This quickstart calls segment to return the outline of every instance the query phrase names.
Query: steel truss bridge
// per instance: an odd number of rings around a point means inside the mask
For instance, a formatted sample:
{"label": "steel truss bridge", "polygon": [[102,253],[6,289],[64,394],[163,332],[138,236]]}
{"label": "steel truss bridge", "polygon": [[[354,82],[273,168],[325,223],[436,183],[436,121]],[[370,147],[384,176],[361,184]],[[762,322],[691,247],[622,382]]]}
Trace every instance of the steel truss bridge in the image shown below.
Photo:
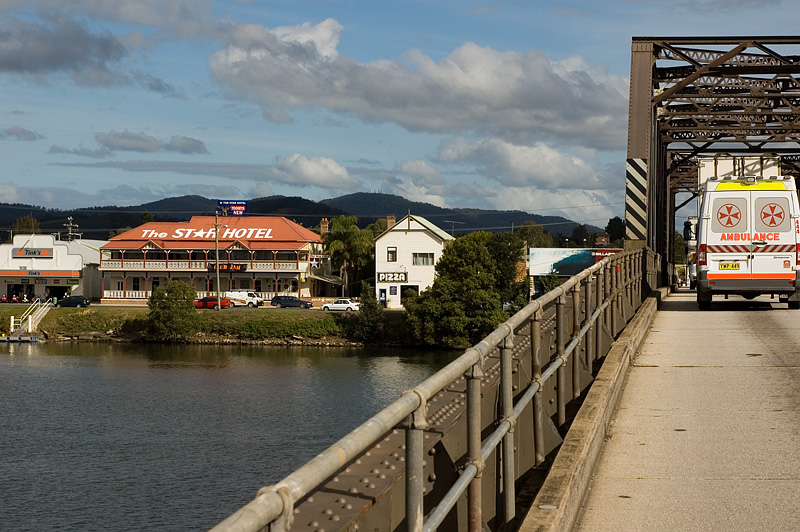
{"label": "steel truss bridge", "polygon": [[[676,194],[683,192],[697,194],[697,158],[719,154],[756,156],[771,154],[780,156],[783,175],[800,175],[800,37],[762,36],[758,37],[634,37],[632,42],[630,96],[626,184],[626,238],[629,246],[646,245],[665,257],[672,257],[675,211],[685,204],[676,205]],[[669,261],[663,261],[665,281],[672,273]]]}

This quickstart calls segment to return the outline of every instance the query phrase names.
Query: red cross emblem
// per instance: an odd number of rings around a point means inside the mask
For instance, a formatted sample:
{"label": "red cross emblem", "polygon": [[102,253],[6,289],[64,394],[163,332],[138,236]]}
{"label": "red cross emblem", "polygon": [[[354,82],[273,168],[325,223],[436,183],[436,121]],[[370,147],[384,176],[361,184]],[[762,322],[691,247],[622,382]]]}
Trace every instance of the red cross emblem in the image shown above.
{"label": "red cross emblem", "polygon": [[741,211],[735,204],[725,204],[717,211],[717,218],[720,224],[725,227],[733,227],[737,225],[741,219]]}
{"label": "red cross emblem", "polygon": [[781,224],[785,218],[785,214],[783,208],[779,205],[771,202],[763,207],[760,214],[762,222],[769,227],[775,227]]}

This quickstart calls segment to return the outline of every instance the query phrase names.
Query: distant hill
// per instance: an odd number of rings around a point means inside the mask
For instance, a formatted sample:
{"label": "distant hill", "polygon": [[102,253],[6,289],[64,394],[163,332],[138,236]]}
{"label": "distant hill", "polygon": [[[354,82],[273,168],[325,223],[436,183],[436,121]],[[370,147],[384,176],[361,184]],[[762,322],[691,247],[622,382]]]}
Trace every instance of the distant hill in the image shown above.
{"label": "distant hill", "polygon": [[[249,200],[249,215],[267,215],[284,216],[308,228],[317,228],[322,217],[331,218],[348,214],[357,216],[361,227],[394,213],[398,220],[410,212],[424,217],[447,231],[457,235],[478,230],[503,231],[522,225],[526,221],[533,221],[545,227],[553,234],[571,235],[577,223],[562,217],[537,215],[521,211],[499,211],[476,209],[448,209],[426,203],[410,201],[395,195],[372,193],[356,193],[316,202],[299,197],[271,196]],[[188,195],[164,199],[136,206],[107,206],[65,210],[50,209],[23,204],[0,204],[0,231],[10,232],[14,221],[25,216],[31,216],[39,221],[43,233],[60,233],[64,238],[67,232],[65,226],[70,216],[83,238],[108,239],[110,234],[126,227],[135,227],[141,224],[144,213],[149,213],[154,221],[182,221],[197,215],[214,215],[218,200],[195,195]],[[589,232],[602,232],[602,228],[587,226]]]}
{"label": "distant hill", "polygon": [[[396,195],[372,193],[355,193],[331,199],[323,200],[322,203],[360,217],[360,224],[380,218],[385,218],[387,214],[395,214],[398,220],[409,213],[423,216],[443,229],[456,235],[479,230],[496,231],[507,231],[522,224],[526,221],[532,221],[547,228],[552,234],[571,235],[574,228],[579,224],[563,217],[538,215],[521,211],[504,211],[473,209],[456,209],[444,208],[426,203],[410,201]],[[603,228],[587,225],[587,230],[591,233],[603,232]]]}

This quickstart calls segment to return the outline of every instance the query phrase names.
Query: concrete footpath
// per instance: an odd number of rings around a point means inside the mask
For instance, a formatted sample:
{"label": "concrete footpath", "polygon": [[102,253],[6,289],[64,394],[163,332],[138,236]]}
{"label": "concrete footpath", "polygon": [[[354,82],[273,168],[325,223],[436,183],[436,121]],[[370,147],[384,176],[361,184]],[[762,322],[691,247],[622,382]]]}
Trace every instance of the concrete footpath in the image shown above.
{"label": "concrete footpath", "polygon": [[737,298],[715,301],[711,311],[699,312],[693,291],[665,297],[638,355],[633,359],[617,411],[614,415],[574,531],[800,531],[800,311],[791,311],[775,300],[760,298],[752,302]]}

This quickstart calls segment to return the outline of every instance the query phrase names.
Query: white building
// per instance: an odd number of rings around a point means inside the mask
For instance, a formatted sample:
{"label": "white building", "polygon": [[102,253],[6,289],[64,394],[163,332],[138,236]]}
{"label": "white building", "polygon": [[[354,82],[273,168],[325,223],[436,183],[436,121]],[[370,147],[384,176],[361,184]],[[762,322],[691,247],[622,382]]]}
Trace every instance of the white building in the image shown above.
{"label": "white building", "polygon": [[10,301],[13,296],[45,299],[54,297],[61,298],[71,294],[83,295],[92,298],[100,298],[101,278],[98,270],[101,255],[100,248],[107,241],[87,240],[60,241],[50,234],[18,234],[13,236],[13,242],[0,244],[0,293]]}
{"label": "white building", "polygon": [[380,301],[385,303],[387,309],[403,309],[402,297],[405,290],[412,289],[420,293],[432,285],[435,275],[434,266],[441,256],[445,245],[454,238],[443,230],[421,216],[408,215],[395,224],[393,215],[387,218],[388,229],[375,239],[376,293]]}

